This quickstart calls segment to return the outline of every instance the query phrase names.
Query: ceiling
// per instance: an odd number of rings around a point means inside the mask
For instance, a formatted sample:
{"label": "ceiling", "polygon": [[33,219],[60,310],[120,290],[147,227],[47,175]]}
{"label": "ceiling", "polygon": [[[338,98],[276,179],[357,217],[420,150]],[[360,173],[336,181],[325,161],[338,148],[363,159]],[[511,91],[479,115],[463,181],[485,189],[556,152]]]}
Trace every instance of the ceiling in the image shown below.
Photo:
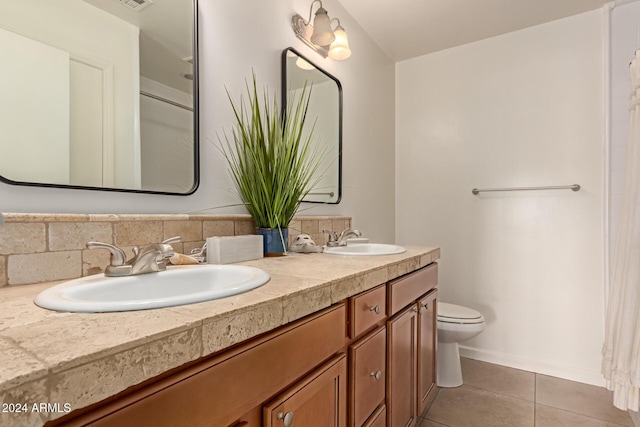
{"label": "ceiling", "polygon": [[599,8],[611,0],[395,0],[391,1],[351,0],[338,0],[343,6],[385,52],[395,61],[399,61],[540,24]]}
{"label": "ceiling", "polygon": [[193,16],[191,0],[153,0],[148,7],[134,10],[126,6],[119,0],[83,0],[140,28],[140,31],[162,45],[178,57],[187,57],[192,55],[192,30]]}

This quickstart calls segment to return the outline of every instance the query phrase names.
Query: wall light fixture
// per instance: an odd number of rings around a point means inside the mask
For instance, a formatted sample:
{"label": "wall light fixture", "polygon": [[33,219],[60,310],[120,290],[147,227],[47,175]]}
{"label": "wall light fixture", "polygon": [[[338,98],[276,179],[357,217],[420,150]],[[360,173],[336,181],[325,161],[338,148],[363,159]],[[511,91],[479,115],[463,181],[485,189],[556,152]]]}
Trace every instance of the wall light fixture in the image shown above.
{"label": "wall light fixture", "polygon": [[[295,14],[292,18],[292,26],[295,34],[299,38],[315,51],[325,58],[328,57],[335,60],[343,60],[351,57],[351,51],[349,47],[346,32],[337,18],[330,19],[327,12],[324,8],[321,0],[314,0],[311,4],[309,13],[309,17],[306,21],[300,14]],[[312,25],[311,23],[313,8],[315,3],[319,3],[319,8],[316,10]],[[330,27],[333,21],[337,21],[335,28]]]}

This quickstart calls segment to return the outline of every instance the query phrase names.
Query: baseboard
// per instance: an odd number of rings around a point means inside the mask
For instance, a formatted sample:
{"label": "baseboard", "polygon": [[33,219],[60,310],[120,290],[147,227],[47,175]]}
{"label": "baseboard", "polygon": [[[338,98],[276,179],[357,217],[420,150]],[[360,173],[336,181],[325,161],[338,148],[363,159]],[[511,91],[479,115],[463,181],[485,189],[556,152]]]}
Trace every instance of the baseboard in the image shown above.
{"label": "baseboard", "polygon": [[605,383],[603,376],[599,371],[591,371],[567,366],[552,364],[548,362],[516,356],[504,353],[475,348],[459,345],[460,355],[469,358],[523,370],[565,379],[592,385],[604,387]]}

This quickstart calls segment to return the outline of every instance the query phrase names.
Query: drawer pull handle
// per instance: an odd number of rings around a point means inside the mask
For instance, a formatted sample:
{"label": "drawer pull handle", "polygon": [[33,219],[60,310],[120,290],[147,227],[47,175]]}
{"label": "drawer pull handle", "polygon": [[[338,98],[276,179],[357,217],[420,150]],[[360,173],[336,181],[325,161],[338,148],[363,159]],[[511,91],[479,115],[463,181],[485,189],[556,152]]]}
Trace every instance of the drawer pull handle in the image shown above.
{"label": "drawer pull handle", "polygon": [[371,372],[370,375],[372,377],[376,379],[376,380],[380,380],[382,374],[381,371],[377,371],[375,372]]}
{"label": "drawer pull handle", "polygon": [[283,423],[284,427],[289,427],[292,425],[293,421],[294,415],[292,411],[290,411],[285,414],[283,412],[279,412],[277,416],[278,419],[283,419]]}
{"label": "drawer pull handle", "polygon": [[370,305],[369,310],[375,312],[376,314],[380,314],[381,313],[381,309],[379,305],[374,305],[376,306],[371,306]]}

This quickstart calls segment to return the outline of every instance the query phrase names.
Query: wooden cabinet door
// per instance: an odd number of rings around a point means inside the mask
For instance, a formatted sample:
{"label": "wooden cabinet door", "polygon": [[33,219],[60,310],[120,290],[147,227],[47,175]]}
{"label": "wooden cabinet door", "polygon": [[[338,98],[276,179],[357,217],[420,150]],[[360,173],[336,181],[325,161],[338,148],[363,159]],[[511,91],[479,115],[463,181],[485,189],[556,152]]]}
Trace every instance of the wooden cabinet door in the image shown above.
{"label": "wooden cabinet door", "polygon": [[408,307],[389,320],[387,324],[388,341],[387,356],[387,421],[388,427],[409,427],[416,425],[417,413],[417,399],[416,395],[417,387],[417,351],[418,315],[417,303]]}
{"label": "wooden cabinet door", "polygon": [[349,425],[353,427],[361,427],[379,405],[383,403],[385,398],[386,366],[386,331],[384,326],[363,337],[349,348],[350,360],[351,413]]}
{"label": "wooden cabinet door", "polygon": [[333,359],[287,390],[266,405],[264,409],[264,427],[347,427],[347,364],[345,354]]}
{"label": "wooden cabinet door", "polygon": [[262,427],[263,423],[262,422],[262,406],[260,405],[255,408],[244,415],[237,421],[229,425],[229,427]]}
{"label": "wooden cabinet door", "polygon": [[417,359],[418,363],[418,414],[421,414],[429,405],[435,394],[436,388],[435,384],[436,376],[437,308],[436,302],[437,298],[437,290],[434,290],[418,301],[418,343],[417,345],[418,355]]}
{"label": "wooden cabinet door", "polygon": [[370,418],[362,427],[386,427],[386,407],[382,404],[374,413]]}

